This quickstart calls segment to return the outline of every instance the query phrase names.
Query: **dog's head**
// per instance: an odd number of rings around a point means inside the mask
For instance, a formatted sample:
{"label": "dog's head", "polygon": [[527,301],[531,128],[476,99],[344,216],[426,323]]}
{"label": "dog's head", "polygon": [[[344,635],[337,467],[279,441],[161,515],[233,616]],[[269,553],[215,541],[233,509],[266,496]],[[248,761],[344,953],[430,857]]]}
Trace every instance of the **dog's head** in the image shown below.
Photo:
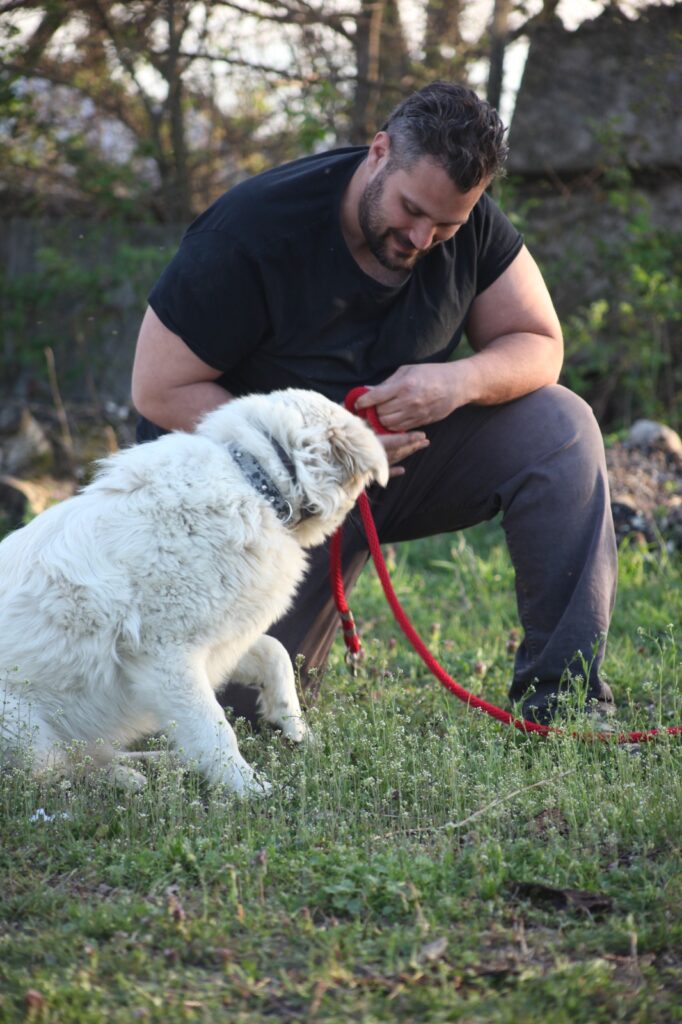
{"label": "dog's head", "polygon": [[[208,414],[197,427],[197,432],[221,444],[236,443],[247,449],[259,462],[292,507],[293,515],[291,527],[301,545],[307,547],[319,544],[340,525],[364,488],[374,480],[385,486],[388,480],[388,464],[383,446],[365,422],[316,392],[296,389],[290,389],[263,395],[252,395],[235,400]],[[290,463],[288,467],[277,452],[278,444]]]}

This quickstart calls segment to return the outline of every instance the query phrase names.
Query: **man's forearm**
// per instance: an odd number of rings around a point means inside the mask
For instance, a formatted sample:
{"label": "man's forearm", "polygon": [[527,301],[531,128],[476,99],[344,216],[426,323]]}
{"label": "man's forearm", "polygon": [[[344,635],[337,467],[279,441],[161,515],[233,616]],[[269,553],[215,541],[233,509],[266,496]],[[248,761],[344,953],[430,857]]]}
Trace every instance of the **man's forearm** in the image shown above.
{"label": "man's forearm", "polygon": [[381,423],[391,431],[410,432],[443,419],[459,408],[469,404],[492,405],[510,401],[557,381],[562,361],[562,338],[528,333],[515,333],[497,337],[470,356],[453,362],[403,365],[382,383],[369,389],[357,402],[357,409],[375,407]]}
{"label": "man's forearm", "polygon": [[507,402],[558,381],[563,359],[563,346],[560,339],[543,335],[515,333],[499,337],[471,356],[449,364],[460,399],[456,405],[467,404],[492,405]]}

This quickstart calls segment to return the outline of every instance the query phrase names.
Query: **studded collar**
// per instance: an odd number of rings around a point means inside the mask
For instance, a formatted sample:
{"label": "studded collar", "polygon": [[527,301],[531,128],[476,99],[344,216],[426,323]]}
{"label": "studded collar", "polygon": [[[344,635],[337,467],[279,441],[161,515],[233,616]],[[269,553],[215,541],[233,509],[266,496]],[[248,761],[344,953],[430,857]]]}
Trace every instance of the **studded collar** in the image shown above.
{"label": "studded collar", "polygon": [[[226,446],[247,480],[255,489],[272,507],[279,520],[285,525],[291,523],[294,518],[292,506],[289,501],[284,498],[277,486],[258,461],[250,452],[236,444]],[[287,455],[285,465],[291,476],[293,470],[295,480],[295,469]],[[280,451],[286,455],[278,443],[276,449],[280,458],[284,463]]]}

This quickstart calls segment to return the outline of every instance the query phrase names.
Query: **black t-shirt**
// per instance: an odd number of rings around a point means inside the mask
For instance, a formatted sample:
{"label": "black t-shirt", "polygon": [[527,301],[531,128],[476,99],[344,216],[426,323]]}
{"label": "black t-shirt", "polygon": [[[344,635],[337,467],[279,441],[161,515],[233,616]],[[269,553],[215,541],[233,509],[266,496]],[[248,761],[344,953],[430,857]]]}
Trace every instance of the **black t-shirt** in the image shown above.
{"label": "black t-shirt", "polygon": [[514,261],[523,239],[486,193],[481,197],[467,223],[448,241],[435,247],[417,263],[406,281],[396,287],[380,284],[361,270],[347,248],[340,226],[339,204],[352,175],[366,155],[367,148],[347,148],[305,158],[274,168],[235,186],[190,225],[178,251],[149,296],[149,303],[164,325],[180,337],[197,356],[223,373],[217,382],[236,395],[293,386],[313,389],[341,402],[351,387],[378,383],[404,364],[447,361],[460,341],[470,304]]}

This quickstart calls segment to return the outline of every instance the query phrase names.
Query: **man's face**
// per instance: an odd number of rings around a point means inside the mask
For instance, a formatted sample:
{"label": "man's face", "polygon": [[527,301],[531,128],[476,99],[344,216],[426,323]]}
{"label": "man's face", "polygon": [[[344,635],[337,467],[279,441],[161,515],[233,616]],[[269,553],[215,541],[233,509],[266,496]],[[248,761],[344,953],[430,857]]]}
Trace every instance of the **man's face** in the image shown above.
{"label": "man's face", "polygon": [[407,169],[390,169],[387,163],[377,168],[365,187],[358,204],[358,220],[369,250],[383,267],[393,271],[410,271],[417,261],[435,246],[451,238],[466,221],[488,183],[484,183],[465,193],[459,191],[442,167],[428,157],[423,157]]}

